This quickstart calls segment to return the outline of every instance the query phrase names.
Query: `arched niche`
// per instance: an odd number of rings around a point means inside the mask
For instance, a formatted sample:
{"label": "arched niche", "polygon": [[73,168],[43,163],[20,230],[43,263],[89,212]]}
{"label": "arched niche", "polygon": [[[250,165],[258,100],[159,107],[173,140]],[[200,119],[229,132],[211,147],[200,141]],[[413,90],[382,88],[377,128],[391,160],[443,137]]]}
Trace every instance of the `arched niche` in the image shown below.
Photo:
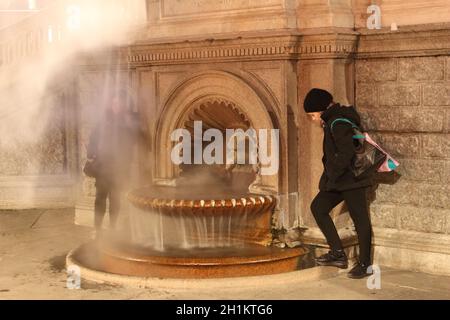
{"label": "arched niche", "polygon": [[[227,101],[240,111],[250,123],[251,127],[258,131],[260,129],[278,129],[271,117],[275,114],[276,104],[269,92],[264,92],[264,85],[251,83],[256,80],[249,75],[249,79],[245,79],[242,74],[235,74],[225,71],[205,71],[191,76],[179,82],[172,90],[163,104],[156,128],[155,139],[154,168],[154,183],[159,184],[173,185],[179,171],[176,165],[172,163],[170,155],[174,144],[171,140],[171,133],[177,129],[184,128],[186,120],[191,112],[202,105],[211,101]],[[277,192],[279,185],[279,174],[268,176],[259,176],[259,184],[261,190]],[[280,133],[280,145],[282,145],[282,138]],[[216,106],[222,106],[218,102]],[[281,156],[279,155],[281,164]]]}

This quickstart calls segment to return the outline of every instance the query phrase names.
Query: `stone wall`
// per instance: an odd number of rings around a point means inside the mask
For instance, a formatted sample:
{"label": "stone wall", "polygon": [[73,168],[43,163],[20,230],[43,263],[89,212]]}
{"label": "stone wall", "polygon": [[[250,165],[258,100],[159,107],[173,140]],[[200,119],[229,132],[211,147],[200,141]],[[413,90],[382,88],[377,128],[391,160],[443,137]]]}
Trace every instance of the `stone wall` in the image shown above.
{"label": "stone wall", "polygon": [[0,209],[14,209],[44,207],[48,208],[73,206],[75,197],[72,191],[76,179],[74,169],[77,160],[73,155],[77,134],[73,126],[73,110],[70,105],[71,98],[67,88],[59,88],[48,93],[45,98],[14,105],[12,113],[8,105],[3,104],[2,125],[2,138],[0,142]]}
{"label": "stone wall", "polygon": [[[396,158],[401,164],[398,170],[399,175],[387,175],[381,178],[371,210],[376,246],[375,255],[384,264],[431,272],[449,273],[449,256],[448,247],[450,231],[450,67],[450,58],[448,54],[440,55],[417,50],[415,55],[405,57],[395,53],[371,54],[366,52],[361,59],[356,59],[356,104],[366,128],[382,146]],[[412,52],[419,39],[409,39]],[[433,251],[439,258],[424,255],[423,251]],[[385,34],[383,41],[393,37]],[[390,50],[388,45],[384,51]]]}
{"label": "stone wall", "polygon": [[144,39],[155,38],[179,38],[189,36],[201,37],[205,35],[235,33],[285,29],[295,29],[297,25],[296,6],[298,1],[284,0],[185,0],[181,1],[175,0],[147,0],[148,25],[142,35]]}
{"label": "stone wall", "polygon": [[380,6],[382,17],[382,27],[390,27],[391,23],[395,23],[400,27],[408,25],[420,25],[438,23],[444,23],[449,21],[450,8],[449,3],[447,0],[369,0],[352,0],[353,10],[355,17],[355,26],[358,28],[366,28],[367,11],[367,7],[372,4]]}

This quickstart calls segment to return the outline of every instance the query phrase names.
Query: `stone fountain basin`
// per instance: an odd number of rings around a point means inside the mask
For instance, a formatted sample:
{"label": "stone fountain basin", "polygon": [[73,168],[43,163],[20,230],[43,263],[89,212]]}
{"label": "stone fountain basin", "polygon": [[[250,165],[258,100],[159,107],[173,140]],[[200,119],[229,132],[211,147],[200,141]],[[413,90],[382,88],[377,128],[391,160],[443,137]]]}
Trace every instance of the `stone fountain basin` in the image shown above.
{"label": "stone fountain basin", "polygon": [[[82,270],[88,270],[87,274],[104,273],[127,277],[131,276],[145,278],[178,278],[189,279],[242,277],[283,273],[298,270],[308,253],[307,248],[284,249],[270,246],[272,241],[271,226],[272,216],[276,203],[275,196],[251,194],[245,191],[220,188],[214,185],[197,187],[187,186],[174,188],[158,186],[138,189],[130,192],[127,197],[136,210],[130,212],[130,219],[134,221],[131,236],[120,237],[116,234],[104,234],[100,240],[88,243],[73,251],[68,258],[68,262],[77,266]],[[181,229],[179,220],[184,221]]]}
{"label": "stone fountain basin", "polygon": [[[264,245],[269,245],[272,240],[271,227],[273,211],[276,205],[276,197],[269,195],[259,195],[250,193],[245,190],[239,190],[218,185],[195,186],[186,185],[175,187],[155,186],[137,189],[129,192],[128,199],[134,209],[129,212],[135,236],[139,234],[142,239],[135,238],[136,242],[148,242],[158,238],[159,243],[154,245],[161,247],[167,244],[172,247],[181,246],[204,245],[208,243],[214,246],[223,246],[223,238],[228,239],[230,243],[243,242]],[[160,224],[160,228],[154,228]]]}
{"label": "stone fountain basin", "polygon": [[257,215],[262,214],[272,209],[276,203],[274,196],[252,194],[245,191],[240,191],[231,189],[219,188],[212,186],[204,186],[200,187],[186,186],[181,188],[177,188],[160,186],[155,186],[133,190],[128,195],[128,199],[132,205],[142,210],[157,210],[162,213],[170,214],[191,215],[217,215],[230,214],[237,215],[248,214]]}
{"label": "stone fountain basin", "polygon": [[188,250],[169,250],[165,252],[148,250],[141,252],[135,248],[125,246],[119,247],[91,242],[80,247],[72,252],[67,259],[71,264],[79,266],[84,269],[104,272],[117,275],[141,277],[146,278],[152,277],[157,278],[182,278],[186,279],[193,278],[226,278],[276,274],[298,270],[308,252],[306,248],[285,249],[255,245],[251,245],[240,248],[212,248]]}

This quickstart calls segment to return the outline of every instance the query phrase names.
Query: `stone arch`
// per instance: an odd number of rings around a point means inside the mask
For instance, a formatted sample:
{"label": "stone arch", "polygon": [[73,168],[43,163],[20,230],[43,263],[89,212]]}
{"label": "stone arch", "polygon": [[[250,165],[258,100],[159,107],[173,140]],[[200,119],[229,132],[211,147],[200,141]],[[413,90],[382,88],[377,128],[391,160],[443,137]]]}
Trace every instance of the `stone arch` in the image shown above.
{"label": "stone arch", "polygon": [[[232,102],[249,120],[252,128],[257,129],[278,129],[269,112],[277,114],[275,102],[269,92],[262,92],[263,85],[255,86],[250,83],[255,79],[243,79],[242,73],[238,75],[225,71],[211,70],[195,74],[181,81],[170,93],[162,105],[162,109],[156,126],[154,162],[155,184],[173,184],[177,174],[177,169],[170,159],[170,155],[173,143],[170,139],[170,135],[173,130],[183,127],[183,123],[193,108],[197,108],[208,101],[220,100]],[[272,176],[261,176],[260,185],[266,189],[278,191],[279,175]],[[273,100],[273,105],[267,102]]]}

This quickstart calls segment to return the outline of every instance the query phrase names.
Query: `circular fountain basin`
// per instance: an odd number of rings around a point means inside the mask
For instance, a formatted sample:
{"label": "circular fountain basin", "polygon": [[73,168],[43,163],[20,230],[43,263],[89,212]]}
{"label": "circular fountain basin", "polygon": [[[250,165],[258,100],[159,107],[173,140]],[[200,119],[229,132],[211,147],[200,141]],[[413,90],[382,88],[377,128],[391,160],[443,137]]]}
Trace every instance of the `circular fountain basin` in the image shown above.
{"label": "circular fountain basin", "polygon": [[174,188],[157,186],[130,191],[128,198],[134,209],[130,211],[130,234],[120,236],[111,233],[103,236],[100,241],[88,243],[73,251],[68,258],[68,264],[78,265],[82,270],[89,270],[88,274],[95,274],[95,271],[109,274],[147,278],[217,278],[240,277],[283,273],[298,270],[308,252],[305,248],[284,249],[270,246],[272,240],[271,227],[273,211],[276,205],[276,198],[272,196],[252,194],[242,190],[232,190],[218,186],[202,187],[187,186]]}
{"label": "circular fountain basin", "polygon": [[133,190],[128,195],[128,199],[132,206],[130,213],[130,224],[135,243],[144,244],[164,252],[165,247],[174,248],[216,247],[233,246],[237,244],[253,243],[263,245],[269,245],[272,239],[271,228],[273,210],[277,204],[275,196],[251,194],[247,191],[227,188],[222,185],[192,186],[185,186],[173,187],[155,186]]}
{"label": "circular fountain basin", "polygon": [[288,272],[298,270],[304,258],[309,251],[305,248],[285,249],[255,245],[239,248],[212,248],[188,250],[171,250],[167,252],[153,251],[140,251],[135,248],[125,246],[121,247],[102,245],[97,242],[93,242],[84,245],[73,251],[68,258],[68,263],[79,266],[85,269],[113,274],[149,278],[147,277],[164,278],[220,278],[265,275]]}
{"label": "circular fountain basin", "polygon": [[154,187],[143,188],[131,191],[128,195],[128,199],[132,205],[143,210],[159,210],[162,214],[195,215],[218,215],[229,214],[240,215],[247,213],[257,215],[265,211],[274,206],[275,202],[274,197],[267,195],[259,195],[246,192],[241,192],[231,189],[211,189],[211,187],[199,187],[187,186],[182,188],[178,188],[158,186]]}

